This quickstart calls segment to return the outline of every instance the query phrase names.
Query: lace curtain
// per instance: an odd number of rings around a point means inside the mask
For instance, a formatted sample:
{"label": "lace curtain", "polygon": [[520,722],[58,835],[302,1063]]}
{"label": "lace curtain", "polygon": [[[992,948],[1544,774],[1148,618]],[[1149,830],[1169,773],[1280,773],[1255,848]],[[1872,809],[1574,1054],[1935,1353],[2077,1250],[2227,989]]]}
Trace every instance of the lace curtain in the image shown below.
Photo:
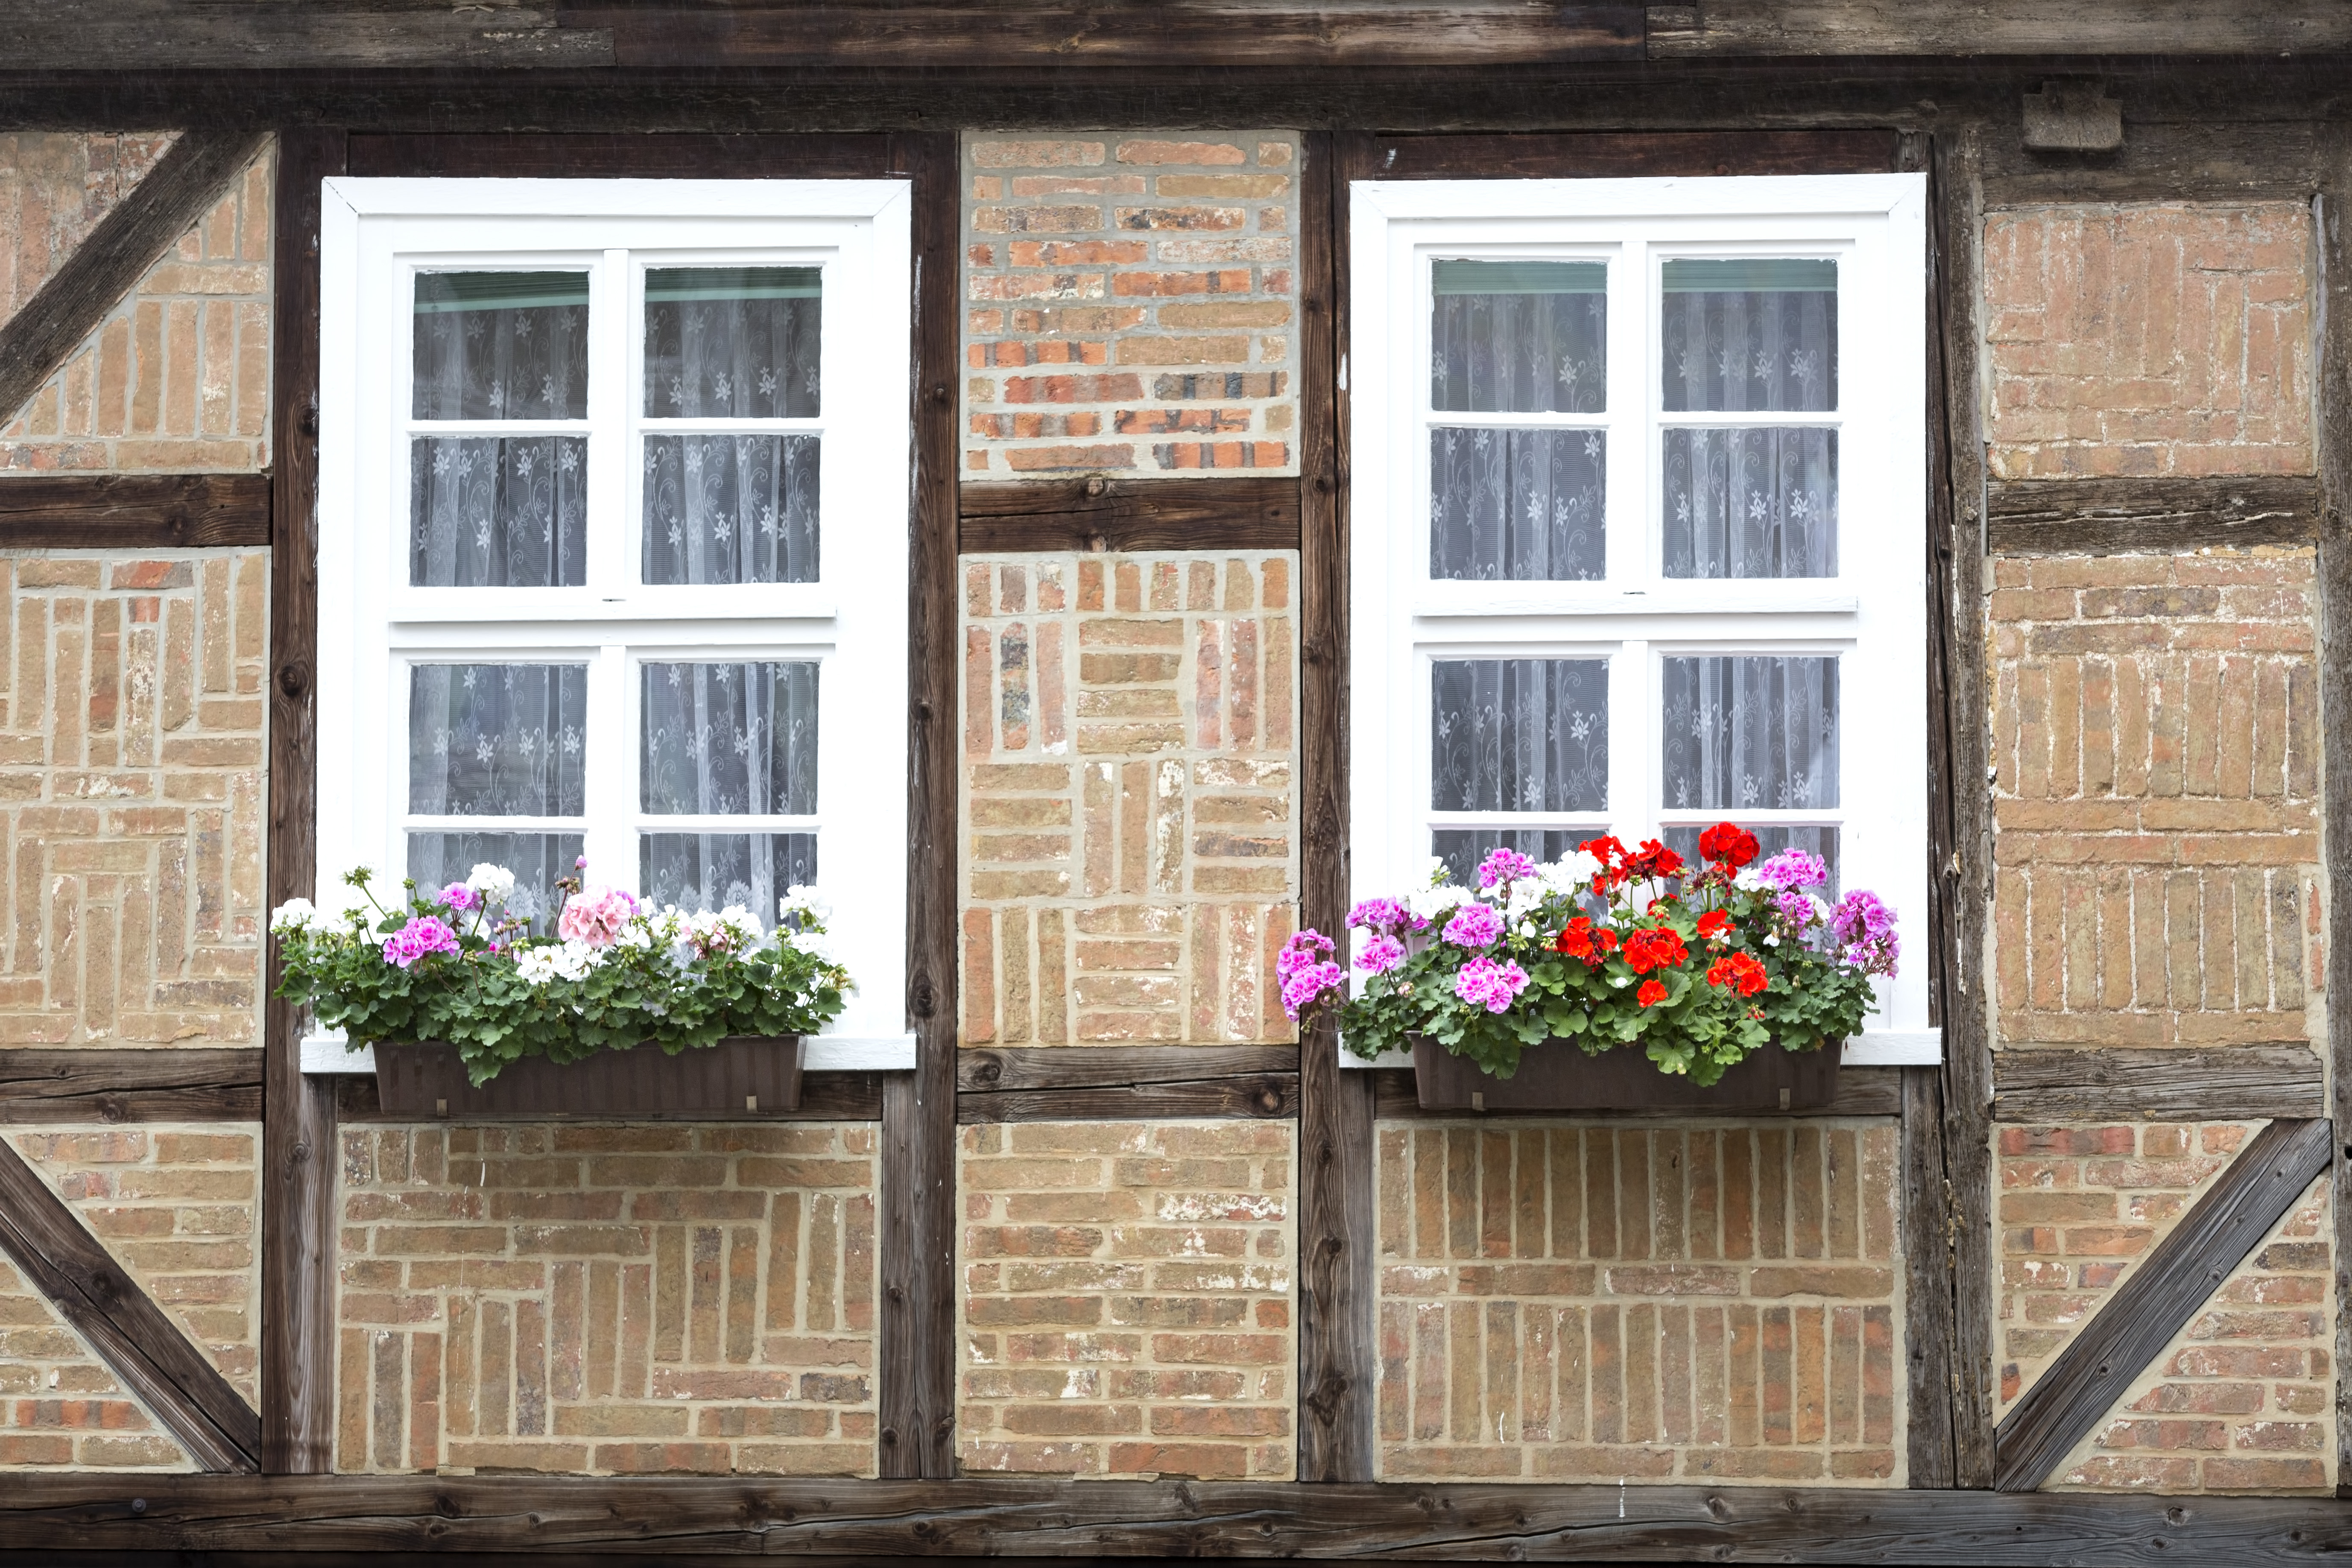
{"label": "lace curtain", "polygon": [[[1433,666],[1431,805],[1433,810],[1472,812],[1595,812],[1606,809],[1608,762],[1607,661],[1603,659],[1476,659],[1435,661]],[[1544,859],[1555,859],[1591,829],[1440,829],[1433,833],[1433,852],[1453,867],[1456,880],[1465,880],[1486,852],[1500,843]]]}
{"label": "lace curtain", "polygon": [[[584,812],[587,672],[585,665],[413,665],[409,712],[409,811],[419,816],[578,817]],[[462,879],[474,864],[486,861],[508,867],[518,878],[512,912],[529,919],[542,916],[554,907],[557,879],[572,875],[584,841],[580,832],[419,832],[408,835],[407,874],[427,887]]]}
{"label": "lace curtain", "polygon": [[[648,816],[809,816],[817,810],[818,665],[808,661],[751,663],[647,663],[642,667],[640,805]],[[773,920],[778,897],[793,884],[815,880],[815,837],[813,833],[695,832],[644,833],[640,838],[640,889],[656,902],[712,909],[741,903],[767,921]]]}
{"label": "lace curtain", "polygon": [[1826,656],[1720,656],[1663,658],[1664,800],[1668,809],[1715,811],[1827,809],[1839,806],[1838,660]]}
{"label": "lace curtain", "polygon": [[1430,574],[1433,579],[1591,581],[1604,576],[1603,441],[1597,430],[1441,428],[1431,431],[1432,510]]}
{"label": "lace curtain", "polygon": [[1670,428],[1664,431],[1664,572],[1669,578],[1777,578],[1836,576],[1837,431],[1824,428]]}

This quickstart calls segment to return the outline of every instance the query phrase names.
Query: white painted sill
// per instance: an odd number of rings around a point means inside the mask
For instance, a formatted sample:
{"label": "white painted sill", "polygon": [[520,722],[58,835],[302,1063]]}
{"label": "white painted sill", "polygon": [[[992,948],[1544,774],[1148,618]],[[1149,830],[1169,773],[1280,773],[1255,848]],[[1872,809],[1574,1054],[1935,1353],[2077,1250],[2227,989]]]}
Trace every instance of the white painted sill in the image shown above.
{"label": "white painted sill", "polygon": [[[1943,1063],[1941,1028],[1916,1031],[1867,1030],[1858,1038],[1849,1038],[1843,1047],[1841,1065],[1853,1067],[1936,1067]],[[1412,1059],[1409,1052],[1396,1051],[1368,1060],[1342,1048],[1339,1054],[1341,1067],[1350,1068],[1410,1068]]]}
{"label": "white painted sill", "polygon": [[[911,1033],[883,1037],[817,1036],[805,1040],[803,1071],[910,1071],[916,1067],[916,1036]],[[301,1040],[301,1069],[305,1075],[374,1075],[376,1067],[372,1047],[349,1047],[340,1032],[310,1035]]]}

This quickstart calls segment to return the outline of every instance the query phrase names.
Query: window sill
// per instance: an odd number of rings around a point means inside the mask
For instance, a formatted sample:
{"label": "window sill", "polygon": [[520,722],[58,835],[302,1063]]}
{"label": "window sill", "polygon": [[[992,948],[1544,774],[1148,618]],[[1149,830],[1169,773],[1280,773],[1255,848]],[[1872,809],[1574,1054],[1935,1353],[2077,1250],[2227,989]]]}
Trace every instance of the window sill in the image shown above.
{"label": "window sill", "polygon": [[[1871,1030],[1844,1043],[1841,1062],[1842,1066],[1894,1067],[1933,1067],[1942,1065],[1941,1029],[1911,1030]],[[1342,1048],[1339,1056],[1343,1068],[1411,1068],[1413,1061],[1410,1051],[1391,1052],[1370,1061]]]}
{"label": "window sill", "polygon": [[[862,1072],[912,1070],[916,1065],[915,1035],[911,1033],[877,1037],[822,1036],[810,1037],[804,1045],[803,1071]],[[305,1075],[373,1075],[376,1068],[372,1046],[349,1050],[340,1034],[320,1034],[305,1037],[301,1042],[301,1069]]]}

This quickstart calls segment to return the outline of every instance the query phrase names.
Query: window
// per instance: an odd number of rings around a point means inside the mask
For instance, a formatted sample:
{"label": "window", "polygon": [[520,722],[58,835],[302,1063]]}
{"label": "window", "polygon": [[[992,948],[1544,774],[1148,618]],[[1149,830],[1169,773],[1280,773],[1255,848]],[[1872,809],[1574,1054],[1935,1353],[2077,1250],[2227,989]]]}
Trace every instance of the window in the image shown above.
{"label": "window", "polygon": [[1351,874],[1360,897],[1416,882],[1433,854],[1463,876],[1496,844],[1551,860],[1595,833],[1661,837],[1691,855],[1701,827],[1727,816],[1755,828],[1768,851],[1797,845],[1824,855],[1841,886],[1871,886],[1905,919],[1913,953],[1848,1061],[1937,1060],[1926,1012],[1927,759],[1924,179],[1916,174],[1766,178],[1360,183],[1353,187]]}
{"label": "window", "polygon": [[319,868],[328,883],[353,863],[435,885],[489,859],[516,871],[520,913],[550,910],[556,882],[584,855],[590,879],[688,908],[743,903],[771,923],[787,887],[819,881],[859,990],[833,1033],[869,1040],[904,1037],[909,270],[907,186],[901,182],[336,180],[328,182],[322,247]]}

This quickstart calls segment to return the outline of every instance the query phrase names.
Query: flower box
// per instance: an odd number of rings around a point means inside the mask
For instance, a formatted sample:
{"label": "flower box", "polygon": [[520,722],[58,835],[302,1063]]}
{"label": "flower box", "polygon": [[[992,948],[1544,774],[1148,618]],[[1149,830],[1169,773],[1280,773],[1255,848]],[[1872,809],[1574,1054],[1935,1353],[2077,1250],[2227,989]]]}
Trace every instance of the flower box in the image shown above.
{"label": "flower box", "polygon": [[1514,1077],[1500,1079],[1423,1037],[1414,1040],[1413,1061],[1418,1102],[1424,1110],[1486,1112],[1515,1111],[1689,1110],[1703,1115],[1820,1111],[1835,1100],[1842,1052],[1837,1044],[1796,1053],[1768,1045],[1725,1069],[1717,1083],[1702,1088],[1686,1077],[1664,1075],[1638,1049],[1619,1047],[1592,1057],[1567,1040],[1524,1050]]}
{"label": "flower box", "polygon": [[667,1054],[650,1042],[629,1049],[605,1049],[562,1065],[542,1057],[518,1059],[479,1087],[472,1084],[459,1052],[445,1044],[381,1042],[374,1047],[378,1101],[383,1112],[424,1118],[518,1117],[543,1118],[625,1116],[630,1119],[711,1119],[791,1110],[799,1104],[803,1051],[803,1037],[723,1038],[712,1047]]}

